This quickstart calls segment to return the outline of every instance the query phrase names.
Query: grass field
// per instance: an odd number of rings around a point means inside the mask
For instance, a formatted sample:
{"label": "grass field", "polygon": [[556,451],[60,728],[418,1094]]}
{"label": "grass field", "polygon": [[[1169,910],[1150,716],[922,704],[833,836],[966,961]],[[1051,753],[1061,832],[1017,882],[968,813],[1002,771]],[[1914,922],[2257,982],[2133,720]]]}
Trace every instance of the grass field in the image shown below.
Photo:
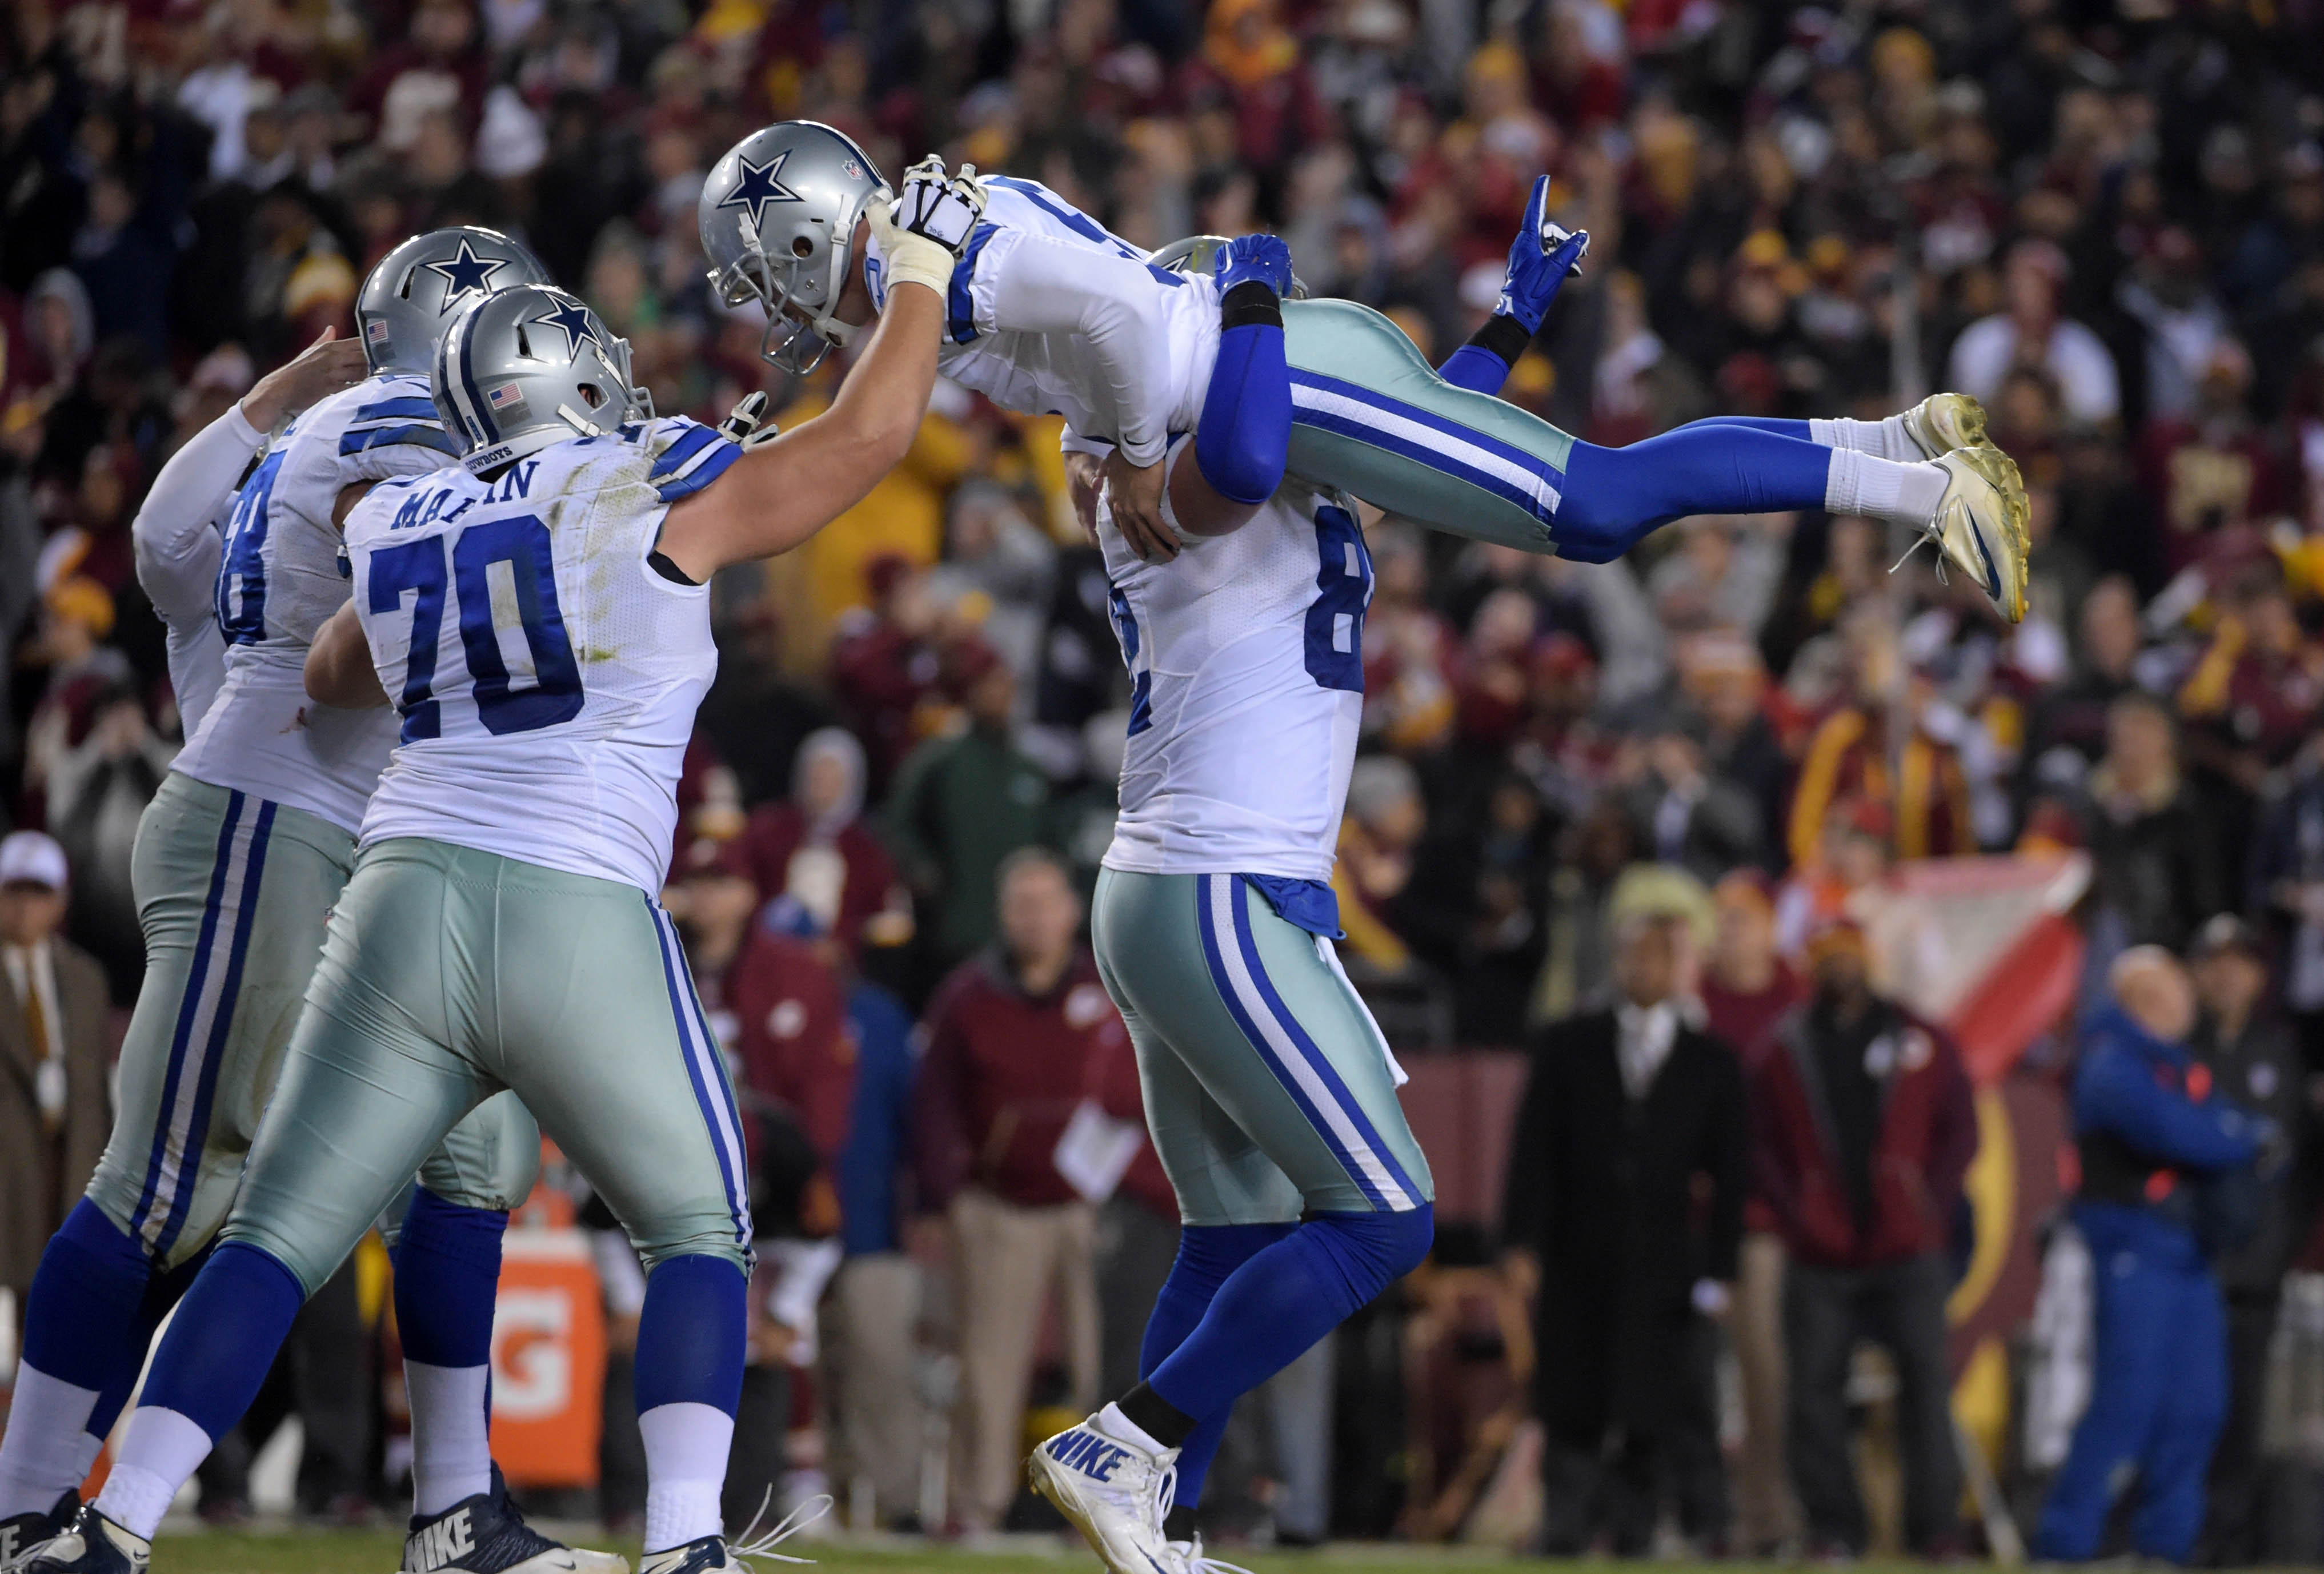
{"label": "grass field", "polygon": [[[401,1539],[387,1532],[189,1533],[174,1536],[166,1530],[156,1549],[155,1574],[393,1574],[401,1561]],[[874,1543],[787,1542],[782,1550],[815,1559],[819,1569],[870,1574],[997,1574],[1018,1568],[1065,1574],[1102,1574],[1093,1556],[1061,1539],[1014,1538],[1005,1546],[977,1550],[927,1546],[893,1540]],[[1348,1543],[1313,1552],[1269,1553],[1213,1550],[1258,1574],[1316,1574],[1345,1569],[1350,1574],[1489,1574],[1493,1570],[1541,1569],[1544,1565],[1464,1549]],[[1752,1565],[1651,1564],[1654,1574],[1724,1574]],[[1572,1570],[1639,1569],[1639,1565],[1565,1564]],[[1881,1574],[1881,1564],[1858,1564],[1850,1574]],[[758,1564],[763,1574],[781,1565]],[[637,1547],[619,1548],[634,1560]]]}

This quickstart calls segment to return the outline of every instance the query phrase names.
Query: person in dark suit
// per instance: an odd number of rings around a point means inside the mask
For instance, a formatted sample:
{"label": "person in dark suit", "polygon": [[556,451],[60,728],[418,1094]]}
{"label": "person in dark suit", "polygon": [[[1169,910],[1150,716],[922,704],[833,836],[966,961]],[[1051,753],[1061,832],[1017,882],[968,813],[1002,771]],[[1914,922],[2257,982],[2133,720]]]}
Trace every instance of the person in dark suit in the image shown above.
{"label": "person in dark suit", "polygon": [[1728,1497],[1713,1416],[1714,1320],[1724,1316],[1737,1271],[1747,1176],[1748,1127],[1743,1081],[1735,1054],[1691,1025],[1677,990],[1681,945],[1673,917],[1642,916],[1625,922],[1616,942],[1616,1005],[1563,1019],[1542,1034],[1515,1129],[1503,1216],[1508,1270],[1521,1289],[1537,1293],[1538,1402],[1545,1431],[1544,1546],[1554,1554],[1582,1552],[1603,1534],[1618,1556],[1646,1551],[1665,1495],[1674,1503],[1682,1530],[1706,1547],[1722,1542],[1728,1523]]}
{"label": "person in dark suit", "polygon": [[41,832],[23,831],[0,839],[0,1286],[14,1291],[18,1317],[43,1248],[89,1179],[109,1133],[107,996],[103,971],[92,957],[58,933],[68,904],[67,858],[58,842]]}
{"label": "person in dark suit", "polygon": [[2198,1560],[2212,1567],[2245,1567],[2264,1562],[2300,1560],[2264,1544],[2271,1520],[2266,1463],[2261,1447],[2270,1362],[2285,1275],[2310,1231],[2315,1203],[2308,1075],[2292,1026],[2269,1008],[2270,970],[2258,932],[2237,914],[2215,915],[2199,930],[2188,962],[2199,1013],[2186,1046],[2218,1091],[2255,1117],[2275,1123],[2286,1163],[2252,1182],[2252,1204],[2238,1239],[2221,1239],[2213,1267],[2226,1301],[2229,1404],[2209,1469],[2205,1528],[2199,1541]]}

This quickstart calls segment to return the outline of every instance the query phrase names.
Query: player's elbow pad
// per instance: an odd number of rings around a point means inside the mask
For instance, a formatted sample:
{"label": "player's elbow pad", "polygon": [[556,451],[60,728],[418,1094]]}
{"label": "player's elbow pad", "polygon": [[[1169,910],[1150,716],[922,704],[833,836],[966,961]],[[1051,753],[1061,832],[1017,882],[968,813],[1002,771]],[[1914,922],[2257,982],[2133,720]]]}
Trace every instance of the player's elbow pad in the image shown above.
{"label": "player's elbow pad", "polygon": [[1222,497],[1240,503],[1259,504],[1273,495],[1284,477],[1293,420],[1283,330],[1280,326],[1253,322],[1223,329],[1195,439],[1195,457],[1203,478]]}

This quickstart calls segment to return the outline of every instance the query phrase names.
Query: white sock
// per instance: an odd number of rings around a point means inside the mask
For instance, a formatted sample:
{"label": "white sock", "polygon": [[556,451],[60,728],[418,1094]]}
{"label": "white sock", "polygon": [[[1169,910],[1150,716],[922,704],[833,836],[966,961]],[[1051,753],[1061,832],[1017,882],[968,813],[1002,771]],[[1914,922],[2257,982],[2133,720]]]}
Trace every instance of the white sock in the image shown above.
{"label": "white sock", "polygon": [[1093,1419],[1092,1423],[1099,1431],[1119,1442],[1130,1443],[1151,1454],[1161,1455],[1175,1451],[1152,1436],[1126,1415],[1116,1403],[1109,1402]]}
{"label": "white sock", "polygon": [[1901,463],[1846,448],[1834,448],[1828,472],[1826,510],[1835,514],[1857,514],[1923,527],[1932,521],[1949,480],[1948,474],[1932,461]]}
{"label": "white sock", "polygon": [[733,1431],[733,1419],[712,1405],[682,1401],[656,1406],[638,1417],[649,1470],[644,1549],[649,1555],[707,1536],[724,1534],[719,1501]]}
{"label": "white sock", "polygon": [[32,1512],[47,1513],[66,1490],[78,1486],[86,1477],[104,1441],[85,1431],[99,1395],[97,1391],[70,1385],[19,1362],[5,1433],[0,1435],[0,1520]]}
{"label": "white sock", "polygon": [[151,1540],[178,1491],[212,1450],[212,1440],[193,1419],[170,1409],[141,1406],[131,1416],[120,1456],[95,1505],[102,1515],[144,1539]]}
{"label": "white sock", "polygon": [[445,1367],[406,1359],[404,1369],[410,1405],[413,1450],[412,1472],[415,1516],[430,1517],[469,1497],[490,1491],[492,1465],[485,1404],[490,1367]]}
{"label": "white sock", "polygon": [[1900,462],[1917,462],[1925,457],[1906,429],[1903,414],[1868,422],[1848,418],[1810,418],[1812,439],[1822,446],[1854,451]]}

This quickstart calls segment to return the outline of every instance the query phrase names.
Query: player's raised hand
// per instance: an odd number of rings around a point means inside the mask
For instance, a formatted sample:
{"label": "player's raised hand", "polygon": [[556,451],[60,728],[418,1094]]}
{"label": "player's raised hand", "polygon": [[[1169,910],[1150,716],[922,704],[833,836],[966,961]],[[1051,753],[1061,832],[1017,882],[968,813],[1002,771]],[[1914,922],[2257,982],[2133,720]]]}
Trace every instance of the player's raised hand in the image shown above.
{"label": "player's raised hand", "polygon": [[1278,299],[1288,299],[1293,293],[1292,257],[1287,244],[1277,236],[1267,234],[1251,234],[1235,237],[1215,255],[1213,269],[1222,297],[1240,284],[1255,281],[1265,284]]}
{"label": "player's raised hand", "polygon": [[986,206],[986,192],[972,164],[963,164],[958,173],[947,173],[941,157],[933,153],[908,169],[893,198],[891,217],[897,227],[938,243],[957,256],[969,240]]}
{"label": "player's raised hand", "polygon": [[364,354],[358,339],[337,339],[335,328],[327,327],[315,342],[292,361],[259,380],[241,404],[244,419],[262,432],[270,431],[280,420],[361,381],[368,373]]}
{"label": "player's raised hand", "polygon": [[1514,318],[1530,334],[1537,332],[1565,279],[1581,274],[1581,262],[1591,244],[1588,231],[1568,232],[1547,218],[1549,176],[1537,177],[1529,197],[1523,221],[1510,248],[1505,282],[1495,314]]}

